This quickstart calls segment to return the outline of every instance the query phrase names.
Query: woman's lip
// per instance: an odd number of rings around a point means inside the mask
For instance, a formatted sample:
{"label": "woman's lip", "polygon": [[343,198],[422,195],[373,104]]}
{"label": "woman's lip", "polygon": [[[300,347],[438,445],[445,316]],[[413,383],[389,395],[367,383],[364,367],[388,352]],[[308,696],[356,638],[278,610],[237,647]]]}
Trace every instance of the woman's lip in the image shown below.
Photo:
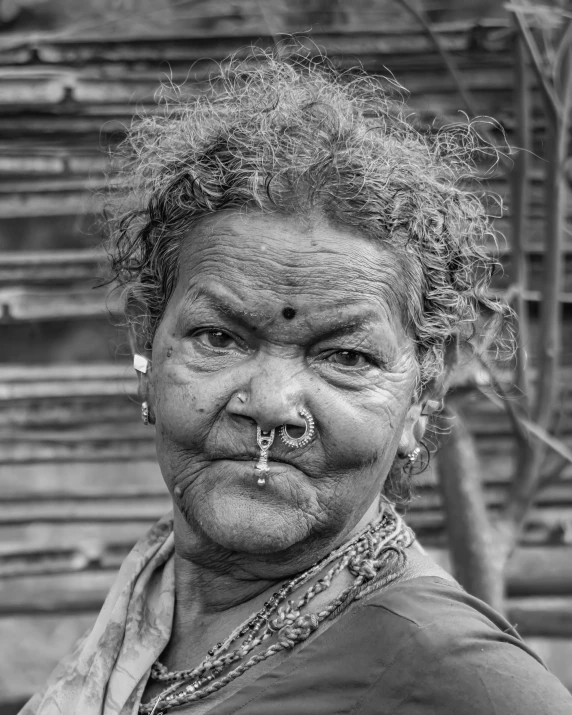
{"label": "woman's lip", "polygon": [[[216,457],[215,460],[218,461],[251,462],[257,462],[260,456],[246,456],[242,455],[240,456],[234,456]],[[272,457],[268,459],[268,464],[271,464],[273,462],[279,464],[285,464],[291,466],[295,466],[289,461],[278,458]]]}
{"label": "woman's lip", "polygon": [[[240,478],[244,478],[256,485],[256,473],[255,468],[258,457],[254,458],[244,457],[230,457],[228,458],[219,458],[212,461],[215,462],[233,464],[236,471],[234,475]],[[269,477],[268,484],[274,483],[274,479],[280,475],[288,475],[292,476],[296,473],[300,474],[307,478],[312,478],[304,470],[292,463],[280,460],[269,459],[267,463]]]}
{"label": "woman's lip", "polygon": [[[253,473],[259,457],[254,458],[244,457],[237,458],[233,457],[228,457],[226,458],[219,458],[213,461],[227,462],[237,464],[239,463],[252,468]],[[300,469],[293,464],[279,459],[268,459],[267,466],[269,470],[282,470],[286,467],[299,470]]]}

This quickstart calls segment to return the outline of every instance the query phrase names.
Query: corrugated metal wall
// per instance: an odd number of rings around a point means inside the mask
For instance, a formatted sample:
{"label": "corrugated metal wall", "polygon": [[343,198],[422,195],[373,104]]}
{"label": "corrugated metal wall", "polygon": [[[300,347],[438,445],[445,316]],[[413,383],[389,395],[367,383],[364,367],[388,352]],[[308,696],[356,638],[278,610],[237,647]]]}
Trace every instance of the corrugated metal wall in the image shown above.
{"label": "corrugated metal wall", "polygon": [[[176,81],[184,80],[193,62],[193,80],[204,78],[213,67],[205,58],[221,59],[258,36],[200,36],[193,37],[72,40],[22,38],[0,52],[0,479],[0,703],[17,702],[31,693],[94,617],[125,553],[143,530],[170,507],[155,459],[152,431],[141,426],[124,334],[111,319],[118,307],[115,297],[105,303],[106,289],[93,287],[102,258],[95,193],[103,184],[104,150],[119,140],[137,104],[148,105],[166,68]],[[572,472],[569,468],[561,480],[542,491],[510,571],[511,613],[521,632],[530,636],[554,669],[572,686],[570,639],[572,635]],[[457,119],[461,101],[429,39],[416,28],[403,26],[377,31],[332,32],[314,38],[344,67],[360,61],[368,71],[383,72],[386,67],[411,93],[411,105],[426,122],[441,114]],[[513,126],[511,36],[505,24],[496,21],[476,27],[466,22],[439,27],[443,45],[452,52],[481,112],[499,119],[510,136]],[[512,466],[510,430],[506,417],[487,401],[474,399],[469,410],[483,460],[488,499],[492,509],[502,501]],[[434,474],[423,475],[408,518],[423,542],[444,560],[446,539]],[[535,317],[538,305],[537,281],[543,253],[542,216],[542,161],[535,159],[527,241],[531,281],[530,308]],[[566,290],[564,297],[566,375],[571,369],[572,240],[568,244]],[[508,239],[499,246],[508,270],[497,286],[510,282],[510,227],[506,217],[496,222]],[[572,437],[571,395],[563,388],[560,435]],[[542,155],[543,120],[536,96],[535,150]],[[506,195],[507,180],[500,175],[492,178],[491,187]]]}

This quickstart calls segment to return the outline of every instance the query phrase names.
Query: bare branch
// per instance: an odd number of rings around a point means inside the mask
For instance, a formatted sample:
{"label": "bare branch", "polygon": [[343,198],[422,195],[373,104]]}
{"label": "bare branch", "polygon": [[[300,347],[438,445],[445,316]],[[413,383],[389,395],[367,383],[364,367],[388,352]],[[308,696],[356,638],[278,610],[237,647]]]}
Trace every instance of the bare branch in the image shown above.
{"label": "bare branch", "polygon": [[[541,326],[539,368],[534,422],[518,415],[515,409],[509,413],[514,425],[518,445],[516,466],[502,517],[503,523],[512,533],[517,534],[535,497],[542,485],[541,472],[547,448],[552,449],[563,457],[569,454],[567,446],[548,433],[559,376],[559,363],[561,347],[560,304],[559,298],[562,284],[562,255],[565,230],[565,163],[568,151],[568,137],[572,96],[572,79],[570,49],[565,47],[561,52],[565,82],[555,82],[556,86],[564,86],[564,97],[559,98],[544,65],[542,56],[524,16],[525,4],[520,0],[516,0],[511,7],[522,39],[526,45],[543,94],[548,122],[547,142],[549,147],[544,187],[546,200],[546,243],[541,314]],[[570,33],[564,32],[561,40],[569,43]],[[528,434],[525,439],[522,433],[523,426]],[[530,436],[537,438],[531,442]]]}
{"label": "bare branch", "polygon": [[562,112],[561,104],[544,71],[542,59],[537,45],[531,31],[526,22],[523,11],[524,9],[520,0],[513,0],[512,4],[507,6],[507,9],[513,12],[521,36],[526,44],[539,85],[543,93],[548,108],[554,118],[558,117]]}
{"label": "bare branch", "polygon": [[[550,480],[556,479],[567,464],[572,464],[572,452],[563,441],[551,435],[539,425],[518,414],[512,401],[506,396],[500,398],[481,388],[481,392],[496,406],[507,411],[515,432],[518,436],[520,447],[518,451],[517,466],[506,503],[499,524],[504,524],[506,532],[512,535],[513,541],[511,550],[515,546],[519,529],[539,490]],[[541,470],[546,448],[550,448],[559,455],[562,461],[544,480],[541,476]],[[529,437],[534,437],[537,443],[533,443]],[[496,383],[496,390],[501,386]]]}
{"label": "bare branch", "polygon": [[[572,452],[563,441],[551,435],[544,429],[527,418],[519,414],[515,403],[506,393],[491,368],[482,361],[478,361],[488,372],[490,381],[496,394],[487,389],[481,384],[475,385],[480,392],[500,410],[506,411],[511,423],[517,442],[517,462],[505,507],[497,524],[498,529],[504,529],[507,540],[506,547],[510,553],[516,544],[520,527],[537,493],[546,483],[547,479],[542,479],[541,470],[546,448],[553,449],[566,463],[572,463]],[[565,466],[560,464],[560,471],[553,470],[549,476],[553,480]]]}
{"label": "bare branch", "polygon": [[515,63],[516,135],[517,152],[514,158],[511,187],[512,201],[511,213],[512,217],[512,252],[511,269],[516,289],[512,303],[518,320],[516,338],[517,344],[515,358],[515,381],[521,396],[519,401],[527,413],[529,390],[527,364],[527,347],[529,340],[528,307],[525,298],[525,292],[527,288],[527,265],[524,247],[524,227],[526,223],[528,206],[528,179],[530,144],[530,123],[531,105],[523,37],[517,33],[514,39]]}
{"label": "bare branch", "polygon": [[422,14],[417,8],[410,4],[409,0],[396,0],[406,11],[410,13],[423,28],[428,36],[432,41],[437,51],[441,57],[456,85],[457,90],[465,106],[466,110],[471,117],[477,116],[478,114],[472,98],[465,87],[462,79],[450,55],[445,51],[440,42],[439,38]]}
{"label": "bare branch", "polygon": [[481,468],[473,438],[466,426],[460,408],[460,399],[449,395],[445,412],[437,416],[437,425],[444,434],[440,439],[438,473],[439,483],[443,498],[449,543],[456,577],[469,592],[489,603],[499,610],[503,609],[503,579],[501,575],[505,561],[503,550],[499,549],[495,532],[488,517],[481,477]]}
{"label": "bare branch", "polygon": [[517,413],[513,400],[508,396],[504,392],[499,382],[495,380],[494,387],[502,394],[500,398],[486,390],[482,386],[478,386],[479,391],[496,406],[500,409],[507,412],[513,428],[523,440],[529,442],[532,435],[534,437],[556,453],[564,460],[572,465],[572,452],[565,443],[565,442],[547,432],[543,427],[529,419]]}
{"label": "bare branch", "polygon": [[561,40],[557,48],[553,66],[553,79],[556,91],[565,89],[564,88],[556,86],[556,83],[561,74],[563,68],[563,64],[566,59],[566,55],[572,41],[572,22],[569,21],[566,27]]}
{"label": "bare branch", "polygon": [[520,418],[524,427],[537,439],[559,455],[563,459],[572,464],[572,452],[563,441],[547,432],[543,427],[536,423],[525,418]]}
{"label": "bare branch", "polygon": [[547,169],[547,175],[545,183],[547,194],[547,217],[546,246],[544,260],[544,274],[541,310],[541,324],[539,366],[539,380],[534,414],[536,422],[544,428],[548,427],[553,405],[559,377],[559,363],[561,348],[561,324],[559,295],[562,289],[563,279],[563,269],[564,231],[566,207],[566,190],[565,165],[568,154],[570,119],[570,113],[572,102],[572,75],[570,50],[568,51],[565,66],[565,89],[562,114],[554,123],[553,155]]}
{"label": "bare branch", "polygon": [[542,480],[542,488],[543,488],[559,480],[561,476],[564,471],[570,464],[570,460],[566,458],[562,457],[560,459],[544,477]]}
{"label": "bare branch", "polygon": [[478,387],[479,391],[497,407],[501,410],[506,411],[512,426],[513,431],[517,437],[518,441],[522,443],[529,443],[530,440],[528,431],[524,425],[521,418],[517,413],[514,404],[504,391],[500,383],[491,375],[491,381],[496,392],[500,394],[502,398],[499,398],[485,389],[481,386]]}

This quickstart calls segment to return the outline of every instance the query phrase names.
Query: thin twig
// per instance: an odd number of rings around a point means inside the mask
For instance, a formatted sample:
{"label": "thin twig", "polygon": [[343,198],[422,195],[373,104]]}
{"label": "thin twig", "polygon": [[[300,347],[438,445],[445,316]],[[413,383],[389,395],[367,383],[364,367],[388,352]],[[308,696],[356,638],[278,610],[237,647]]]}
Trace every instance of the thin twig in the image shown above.
{"label": "thin twig", "polygon": [[466,110],[471,117],[475,117],[478,113],[469,92],[465,88],[463,81],[449,53],[445,51],[438,36],[424,17],[423,14],[410,4],[409,0],[397,0],[401,6],[415,18],[417,22],[421,25],[432,42],[447,68],[456,85],[457,90],[465,106]]}
{"label": "thin twig", "polygon": [[[506,411],[519,444],[517,465],[503,512],[497,521],[497,528],[504,533],[507,542],[503,545],[510,554],[516,545],[521,525],[531,503],[538,492],[549,480],[554,481],[568,464],[572,464],[572,452],[563,441],[548,433],[545,429],[518,413],[516,406],[507,394],[492,370],[482,360],[478,360],[488,372],[491,385],[499,396],[488,391],[481,385],[476,386],[480,392],[500,410]],[[546,447],[552,450],[562,459],[544,480],[540,474]]]}
{"label": "thin twig", "polygon": [[551,416],[558,383],[561,340],[560,294],[563,282],[563,270],[564,230],[566,207],[565,165],[568,154],[570,115],[572,104],[572,61],[569,49],[564,67],[565,77],[564,87],[563,110],[561,117],[557,118],[554,127],[554,151],[551,165],[547,166],[548,190],[553,198],[553,206],[548,205],[546,239],[546,246],[544,256],[544,275],[542,295],[538,390],[534,413],[536,422],[544,428],[548,427]]}
{"label": "thin twig", "polygon": [[502,385],[491,370],[484,361],[479,358],[479,361],[488,372],[491,385],[495,392],[500,395],[500,399],[486,390],[482,385],[477,387],[482,394],[500,409],[504,409],[508,415],[513,431],[521,443],[529,443],[529,434],[516,410],[515,406],[512,400],[506,393]]}
{"label": "thin twig", "polygon": [[546,244],[544,265],[543,302],[541,308],[541,327],[539,365],[539,372],[533,422],[523,421],[529,432],[539,438],[533,445],[522,443],[502,517],[505,524],[515,535],[519,532],[525,517],[541,485],[541,471],[548,445],[564,457],[568,456],[566,447],[548,433],[559,375],[559,363],[561,346],[560,297],[562,278],[562,267],[561,262],[564,238],[565,202],[565,185],[564,166],[568,150],[568,136],[572,95],[572,79],[570,50],[566,52],[565,67],[564,96],[562,100],[557,98],[544,71],[541,58],[531,33],[523,18],[521,6],[512,6],[522,36],[527,46],[543,92],[548,123],[547,141],[549,148],[547,154],[549,158],[544,184],[546,201]]}
{"label": "thin twig", "polygon": [[[518,145],[518,151],[515,158],[511,184],[513,201],[512,210],[513,231],[512,236],[512,268],[517,289],[513,304],[517,318],[515,362],[515,382],[520,393],[519,404],[524,413],[528,416],[530,392],[526,351],[529,339],[528,306],[526,302],[527,274],[527,265],[524,242],[524,229],[528,204],[528,176],[531,108],[527,80],[527,71],[525,53],[525,42],[518,28],[518,24],[514,16],[513,21],[517,30],[515,45],[516,140]],[[518,418],[515,405],[505,396],[504,406],[509,416],[513,428],[516,450],[512,484],[526,475],[534,461],[535,454],[539,446],[531,441],[529,435]],[[518,537],[519,525],[513,520],[507,520],[504,525],[514,545]],[[503,389],[497,382],[497,390]],[[505,507],[512,509],[512,504]]]}
{"label": "thin twig", "polygon": [[528,439],[532,436],[544,445],[552,450],[568,463],[572,465],[572,452],[564,442],[558,438],[552,435],[539,425],[528,419],[519,415],[514,408],[510,398],[499,399],[485,390],[481,387],[478,387],[482,394],[500,409],[505,409],[513,426]]}
{"label": "thin twig", "polygon": [[495,532],[487,512],[485,496],[481,477],[482,469],[473,436],[468,429],[461,408],[463,397],[449,395],[446,408],[435,420],[442,434],[440,438],[438,476],[440,489],[442,493],[450,547],[455,573],[460,582],[469,592],[486,601],[498,610],[503,609],[503,580],[501,576],[505,555],[499,547]]}
{"label": "thin twig", "polygon": [[556,86],[556,82],[561,73],[562,65],[566,58],[567,51],[572,41],[572,22],[570,22],[566,28],[558,47],[554,61],[553,70],[552,74],[556,92],[560,89],[562,90],[565,88]]}
{"label": "thin twig", "polygon": [[553,87],[550,84],[544,72],[542,59],[539,51],[531,31],[526,22],[522,6],[518,0],[513,0],[513,4],[507,6],[507,9],[513,12],[520,33],[527,47],[537,78],[540,88],[544,96],[548,108],[551,115],[558,118],[562,113],[562,107]]}
{"label": "thin twig", "polygon": [[280,39],[275,29],[265,6],[265,0],[257,0],[256,4],[258,8],[260,14],[267,29],[269,36],[271,36],[275,47],[278,47],[280,43]]}
{"label": "thin twig", "polygon": [[561,477],[563,471],[570,465],[570,461],[564,457],[561,457],[560,459],[552,468],[542,479],[542,488],[544,488],[550,484],[557,482]]}
{"label": "thin twig", "polygon": [[530,144],[530,96],[526,63],[524,42],[518,31],[514,37],[515,63],[516,133],[515,138],[518,149],[514,159],[511,187],[512,197],[512,245],[511,268],[516,288],[513,305],[517,318],[517,345],[515,357],[515,381],[520,394],[519,401],[524,410],[528,411],[529,388],[527,364],[527,348],[529,340],[528,309],[525,298],[527,287],[527,266],[524,242],[524,232],[529,194],[528,179]]}
{"label": "thin twig", "polygon": [[[396,0],[403,8],[413,16],[422,27],[433,44],[444,63],[456,86],[458,92],[465,106],[466,111],[470,120],[479,115],[472,97],[465,85],[464,81],[455,64],[451,56],[444,48],[437,34],[420,11],[412,5],[409,0]],[[497,143],[492,133],[481,123],[476,131],[480,138],[491,147],[495,148]],[[502,163],[506,167],[512,168],[512,163],[508,156],[501,151],[494,151],[498,162]]]}

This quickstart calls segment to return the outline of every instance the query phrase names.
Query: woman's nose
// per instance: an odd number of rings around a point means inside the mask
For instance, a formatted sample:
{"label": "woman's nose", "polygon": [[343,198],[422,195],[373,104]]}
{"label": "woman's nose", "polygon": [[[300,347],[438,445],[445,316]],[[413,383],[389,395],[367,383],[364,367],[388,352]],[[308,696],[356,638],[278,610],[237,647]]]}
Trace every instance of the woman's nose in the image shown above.
{"label": "woman's nose", "polygon": [[[244,386],[235,393],[227,405],[227,411],[234,417],[239,419],[246,418],[255,422],[263,432],[277,428],[282,425],[289,425],[295,428],[305,429],[305,422],[299,411],[303,404],[303,391],[295,371],[274,360],[272,364],[261,367],[247,382]],[[289,431],[295,436],[297,430],[293,429]]]}

